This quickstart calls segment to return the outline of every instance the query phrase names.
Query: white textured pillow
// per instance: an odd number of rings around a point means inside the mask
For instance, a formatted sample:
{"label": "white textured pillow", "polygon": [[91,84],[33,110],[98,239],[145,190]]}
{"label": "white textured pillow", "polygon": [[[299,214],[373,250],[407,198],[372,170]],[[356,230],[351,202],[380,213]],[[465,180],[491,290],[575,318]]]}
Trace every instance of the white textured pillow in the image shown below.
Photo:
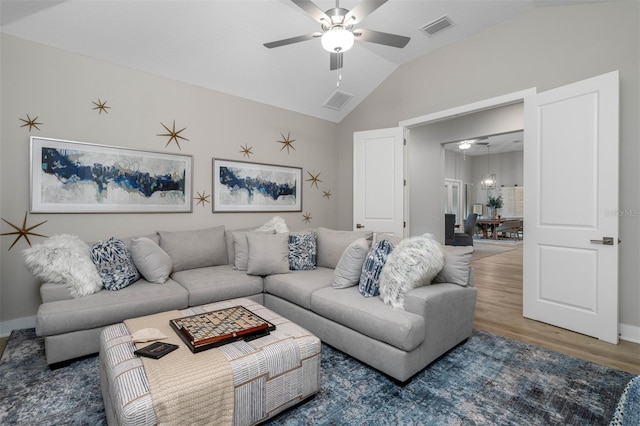
{"label": "white textured pillow", "polygon": [[289,273],[289,252],[288,245],[289,233],[280,233],[274,234],[259,232],[250,232],[246,234],[248,245],[248,249],[249,255],[247,267],[247,274],[264,276],[274,274]]}
{"label": "white textured pillow", "polygon": [[35,276],[42,281],[64,285],[68,288],[70,293],[74,298],[95,293],[103,288],[102,280],[95,265],[91,259],[90,247],[76,236],[65,234],[53,236],[43,242],[25,250],[23,254],[26,265]]}
{"label": "white textured pillow", "polygon": [[344,251],[339,260],[334,272],[334,278],[332,284],[333,288],[340,289],[351,287],[359,283],[363,265],[369,251],[369,244],[365,238],[359,238],[350,244]]}
{"label": "white textured pillow", "polygon": [[263,225],[254,230],[260,232],[283,233],[289,232],[289,229],[285,221],[281,216],[275,216]]}
{"label": "white textured pillow", "polygon": [[412,289],[429,284],[442,268],[444,263],[444,255],[442,247],[429,233],[421,236],[403,240],[389,255],[380,275],[380,282],[379,286],[380,296],[385,303],[395,308],[404,309],[404,298],[406,293]]}
{"label": "white textured pillow", "polygon": [[172,270],[172,261],[170,256],[151,239],[144,237],[132,239],[129,251],[134,262],[139,271],[147,281],[160,284],[166,282]]}

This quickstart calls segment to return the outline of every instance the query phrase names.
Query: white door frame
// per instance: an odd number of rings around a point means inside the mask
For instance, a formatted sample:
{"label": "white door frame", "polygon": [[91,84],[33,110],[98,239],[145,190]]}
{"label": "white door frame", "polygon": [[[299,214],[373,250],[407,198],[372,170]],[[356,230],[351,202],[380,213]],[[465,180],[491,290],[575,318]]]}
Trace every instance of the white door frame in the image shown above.
{"label": "white door frame", "polygon": [[[465,219],[465,212],[466,206],[464,202],[464,185],[462,180],[458,179],[448,178],[444,178],[444,184],[445,192],[447,195],[447,200],[445,208],[445,213],[453,213],[457,216],[455,221],[456,225],[462,225]],[[448,208],[453,206],[453,201],[452,187],[456,187],[458,189],[457,198],[457,208],[454,212],[453,209]]]}
{"label": "white door frame", "polygon": [[[534,95],[537,93],[536,87],[520,91],[511,93],[488,99],[422,116],[400,121],[398,126],[404,128],[406,139],[409,139],[410,131],[411,128],[446,120],[499,107],[523,102],[526,97]],[[410,179],[406,177],[410,175],[409,166],[405,160],[405,168],[404,173],[407,180],[407,185],[411,185]],[[410,218],[407,207],[405,210],[406,229],[411,229]],[[439,229],[444,229],[444,215],[442,215],[441,221]],[[440,211],[443,211],[445,205],[441,205]],[[405,207],[409,201],[405,200]],[[441,180],[444,176],[442,173]],[[407,154],[405,151],[405,158]]]}

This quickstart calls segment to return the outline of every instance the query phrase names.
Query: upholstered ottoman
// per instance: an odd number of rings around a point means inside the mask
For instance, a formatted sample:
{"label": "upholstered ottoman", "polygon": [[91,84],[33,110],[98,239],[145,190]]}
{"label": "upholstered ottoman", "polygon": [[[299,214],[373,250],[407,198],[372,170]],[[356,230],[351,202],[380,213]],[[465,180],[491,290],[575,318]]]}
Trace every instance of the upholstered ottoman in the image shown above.
{"label": "upholstered ottoman", "polygon": [[[158,360],[145,359],[144,363],[181,362],[184,373],[189,375],[186,385],[164,389],[163,364],[147,365],[146,371],[142,359],[134,354],[136,347],[131,341],[130,331],[125,323],[118,324],[104,328],[100,338],[100,369],[101,385],[107,420],[110,425],[154,425],[160,423],[173,423],[167,418],[157,419],[165,415],[162,405],[181,404],[187,413],[199,398],[213,398],[207,402],[212,414],[204,423],[219,424],[225,420],[237,425],[248,425],[262,422],[315,394],[319,389],[320,351],[320,340],[306,330],[251,300],[242,298],[209,304],[178,311],[182,317],[239,305],[243,306],[276,326],[276,330],[269,335],[250,341],[238,341],[196,354],[186,353],[181,348]],[[217,373],[195,372],[189,368],[190,360],[202,354],[209,356],[220,356],[220,362],[214,362],[228,370],[229,380],[219,390],[222,396],[206,390],[206,395],[200,395],[208,385],[216,387]],[[174,332],[166,341],[187,347]],[[219,415],[220,410],[226,410],[227,417]]]}

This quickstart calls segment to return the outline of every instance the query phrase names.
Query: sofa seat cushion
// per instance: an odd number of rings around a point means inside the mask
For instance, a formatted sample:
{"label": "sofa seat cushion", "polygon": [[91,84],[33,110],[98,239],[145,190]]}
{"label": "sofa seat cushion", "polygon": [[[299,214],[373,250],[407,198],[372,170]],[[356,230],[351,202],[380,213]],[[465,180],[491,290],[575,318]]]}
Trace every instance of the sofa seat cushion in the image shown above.
{"label": "sofa seat cushion", "polygon": [[331,287],[334,276],[334,269],[319,267],[314,270],[296,271],[292,271],[288,274],[282,274],[272,275],[265,277],[265,292],[279,297],[293,303],[306,309],[311,309],[311,296],[314,291],[328,286]]}
{"label": "sofa seat cushion", "polygon": [[195,306],[230,299],[255,295],[263,293],[263,278],[259,276],[253,276],[249,275],[244,271],[239,271],[234,269],[233,265],[220,265],[180,271],[172,273],[171,278],[179,283],[189,292],[189,306]]}
{"label": "sofa seat cushion", "polygon": [[163,284],[148,283],[145,279],[141,279],[129,286],[117,291],[110,291],[105,289],[91,295],[65,300],[59,300],[41,304],[38,310],[36,320],[36,331],[39,336],[48,336],[82,330],[87,330],[118,323],[130,318],[148,315],[169,310],[188,308],[188,295],[186,290],[176,282],[170,279]]}
{"label": "sofa seat cushion", "polygon": [[425,322],[422,316],[385,305],[383,301],[377,297],[366,298],[360,294],[357,286],[344,289],[324,288],[312,293],[311,310],[316,313],[328,319],[343,325],[374,339],[384,342],[404,351],[411,351],[421,344],[425,337]]}

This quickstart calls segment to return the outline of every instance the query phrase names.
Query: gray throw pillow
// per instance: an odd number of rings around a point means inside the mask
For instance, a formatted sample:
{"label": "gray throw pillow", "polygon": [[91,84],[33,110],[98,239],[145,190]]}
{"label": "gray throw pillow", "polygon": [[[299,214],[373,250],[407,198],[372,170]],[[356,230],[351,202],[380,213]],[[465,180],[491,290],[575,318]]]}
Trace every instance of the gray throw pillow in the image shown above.
{"label": "gray throw pillow", "polygon": [[152,240],[145,237],[141,237],[132,239],[129,250],[134,263],[143,277],[148,281],[154,283],[163,283],[167,281],[172,269],[172,261],[169,255]]}
{"label": "gray throw pillow", "polygon": [[473,250],[473,246],[454,246],[444,245],[444,265],[442,269],[432,281],[434,283],[453,283],[462,286],[467,286],[469,281],[470,267]]}
{"label": "gray throw pillow", "polygon": [[249,256],[247,266],[247,274],[264,276],[274,274],[289,273],[289,251],[288,247],[289,233],[272,234],[257,232],[250,232],[246,234],[248,245]]}
{"label": "gray throw pillow", "polygon": [[360,238],[364,238],[370,242],[374,233],[359,231],[342,231],[329,229],[320,227],[317,232],[317,266],[335,269],[345,249],[354,241]]}
{"label": "gray throw pillow", "polygon": [[247,232],[238,231],[233,233],[234,257],[234,267],[236,270],[245,271],[247,270],[249,254],[247,236]]}
{"label": "gray throw pillow", "polygon": [[363,265],[366,257],[369,251],[369,245],[365,238],[360,238],[351,243],[343,253],[334,271],[333,288],[339,289],[351,287],[359,283]]}
{"label": "gray throw pillow", "polygon": [[172,259],[174,272],[190,269],[228,264],[224,225],[200,230],[170,232],[166,231],[158,231],[160,238],[160,246]]}

